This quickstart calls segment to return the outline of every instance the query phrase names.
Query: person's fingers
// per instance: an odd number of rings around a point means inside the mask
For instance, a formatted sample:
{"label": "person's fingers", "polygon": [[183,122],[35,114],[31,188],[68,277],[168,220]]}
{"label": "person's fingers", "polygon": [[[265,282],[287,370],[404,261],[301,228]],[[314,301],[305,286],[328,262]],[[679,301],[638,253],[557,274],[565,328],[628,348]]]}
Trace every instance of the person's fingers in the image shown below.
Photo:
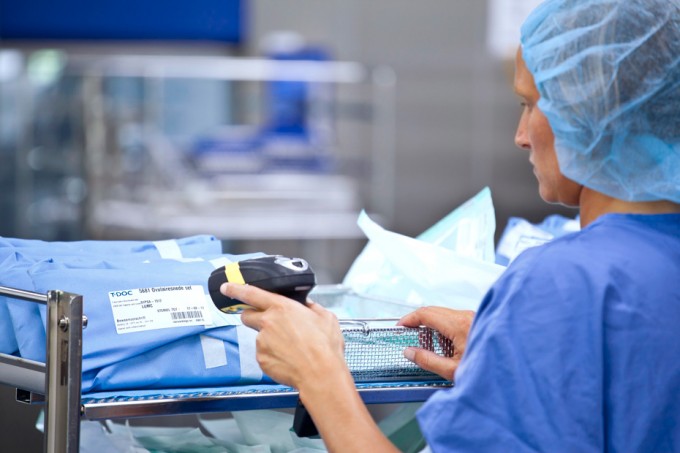
{"label": "person's fingers", "polygon": [[222,294],[245,303],[256,309],[265,310],[274,304],[279,303],[279,299],[283,299],[283,296],[277,295],[268,291],[264,290],[252,285],[248,285],[229,283],[223,283],[219,289]]}
{"label": "person's fingers", "polygon": [[319,304],[311,302],[313,303],[310,304],[310,300],[307,301],[307,306],[311,311],[320,315],[325,315],[331,312]]}
{"label": "person's fingers", "polygon": [[404,316],[398,321],[398,325],[409,327],[425,326],[437,329],[438,326],[443,326],[449,324],[452,317],[456,317],[457,310],[442,307],[428,306],[420,308],[415,311]]}
{"label": "person's fingers", "polygon": [[308,309],[315,315],[316,315],[318,320],[328,325],[335,325],[339,324],[337,316],[331,311],[320,305],[321,304],[312,303],[311,305],[307,305]]}
{"label": "person's fingers", "polygon": [[419,309],[415,311],[401,317],[397,323],[398,326],[411,327],[417,327],[423,325],[421,321]]}
{"label": "person's fingers", "polygon": [[[421,348],[412,347],[405,349],[404,356],[424,369],[435,373],[447,379],[451,379],[465,351],[468,335],[475,313],[468,310],[455,310],[443,307],[423,307],[401,318],[398,324],[407,327],[425,326],[438,332],[439,336],[428,329],[421,332],[418,339]],[[436,346],[440,347],[445,356],[440,355],[432,351]]]}
{"label": "person's fingers", "polygon": [[398,325],[408,327],[426,326],[434,329],[453,340],[462,341],[466,338],[471,324],[474,317],[474,312],[467,310],[455,310],[443,307],[424,307],[406,315],[399,320]]}
{"label": "person's fingers", "polygon": [[261,326],[261,319],[264,312],[257,310],[248,309],[242,311],[241,316],[241,320],[244,325],[252,328],[260,332]]}
{"label": "person's fingers", "polygon": [[460,360],[443,357],[433,352],[418,348],[410,347],[404,350],[404,356],[411,361],[423,369],[434,373],[448,380],[453,380],[454,373]]}

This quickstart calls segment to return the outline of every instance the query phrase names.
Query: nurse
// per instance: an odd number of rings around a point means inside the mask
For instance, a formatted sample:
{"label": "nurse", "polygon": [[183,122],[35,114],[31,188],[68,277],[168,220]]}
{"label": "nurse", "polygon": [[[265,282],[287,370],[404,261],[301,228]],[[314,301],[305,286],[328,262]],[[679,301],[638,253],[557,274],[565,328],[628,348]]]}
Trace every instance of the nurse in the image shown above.
{"label": "nurse", "polygon": [[[452,338],[458,354],[450,359],[437,358],[420,349],[407,349],[404,354],[416,363],[456,382],[452,389],[435,393],[417,414],[421,429],[432,451],[486,451],[615,452],[680,451],[680,213],[680,4],[678,0],[547,0],[532,13],[522,28],[522,45],[516,59],[515,89],[524,107],[515,139],[533,166],[542,199],[579,208],[582,230],[521,253],[486,295],[467,335],[472,314],[435,307],[424,308],[404,317],[399,323],[406,326],[427,325]],[[379,431],[358,395],[343,357],[343,339],[335,316],[311,301],[307,307],[251,286],[225,285],[222,292],[256,307],[243,313],[242,322],[258,330],[257,359],[265,372],[279,382],[296,388],[330,451],[395,451],[394,447]]]}

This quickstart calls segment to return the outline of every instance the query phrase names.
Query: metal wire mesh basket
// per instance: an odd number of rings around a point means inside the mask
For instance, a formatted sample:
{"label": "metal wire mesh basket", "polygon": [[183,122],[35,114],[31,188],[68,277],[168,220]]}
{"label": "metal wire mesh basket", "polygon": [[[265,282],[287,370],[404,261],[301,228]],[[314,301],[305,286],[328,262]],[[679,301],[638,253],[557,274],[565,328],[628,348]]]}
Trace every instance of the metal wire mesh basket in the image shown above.
{"label": "metal wire mesh basket", "polygon": [[404,357],[403,352],[406,347],[419,347],[436,353],[445,357],[453,357],[453,346],[451,341],[433,329],[425,327],[411,328],[398,326],[384,327],[371,327],[366,321],[341,321],[345,345],[345,358],[349,368],[356,382],[368,382],[402,380],[406,381],[417,380],[443,380],[440,376],[422,369]]}

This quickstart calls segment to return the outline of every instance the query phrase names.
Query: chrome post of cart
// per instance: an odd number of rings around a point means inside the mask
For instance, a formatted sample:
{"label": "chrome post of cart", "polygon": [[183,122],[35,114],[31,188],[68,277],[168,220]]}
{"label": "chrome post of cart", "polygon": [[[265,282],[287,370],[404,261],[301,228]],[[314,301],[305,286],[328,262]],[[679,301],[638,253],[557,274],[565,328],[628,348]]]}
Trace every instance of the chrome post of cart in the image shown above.
{"label": "chrome post of cart", "polygon": [[44,395],[45,406],[44,443],[44,451],[51,453],[77,453],[79,449],[81,401],[82,330],[86,324],[82,308],[82,296],[61,291],[49,291],[46,295],[7,287],[0,286],[0,295],[47,306],[47,329],[46,360],[45,364],[0,353],[0,372],[0,382],[17,387],[17,397],[30,402],[41,400],[34,395]]}

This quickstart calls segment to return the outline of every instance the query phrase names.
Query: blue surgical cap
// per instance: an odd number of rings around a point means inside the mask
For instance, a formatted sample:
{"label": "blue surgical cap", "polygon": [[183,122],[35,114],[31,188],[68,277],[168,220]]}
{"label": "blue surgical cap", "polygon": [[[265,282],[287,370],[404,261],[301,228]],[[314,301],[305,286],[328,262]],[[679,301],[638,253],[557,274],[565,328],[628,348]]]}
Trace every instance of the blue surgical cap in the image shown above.
{"label": "blue surgical cap", "polygon": [[531,13],[522,28],[522,53],[526,66],[532,74],[541,97],[537,105],[548,119],[555,136],[555,147],[561,171],[567,177],[585,186],[616,198],[631,201],[669,200],[680,203],[680,0],[547,0]]}

